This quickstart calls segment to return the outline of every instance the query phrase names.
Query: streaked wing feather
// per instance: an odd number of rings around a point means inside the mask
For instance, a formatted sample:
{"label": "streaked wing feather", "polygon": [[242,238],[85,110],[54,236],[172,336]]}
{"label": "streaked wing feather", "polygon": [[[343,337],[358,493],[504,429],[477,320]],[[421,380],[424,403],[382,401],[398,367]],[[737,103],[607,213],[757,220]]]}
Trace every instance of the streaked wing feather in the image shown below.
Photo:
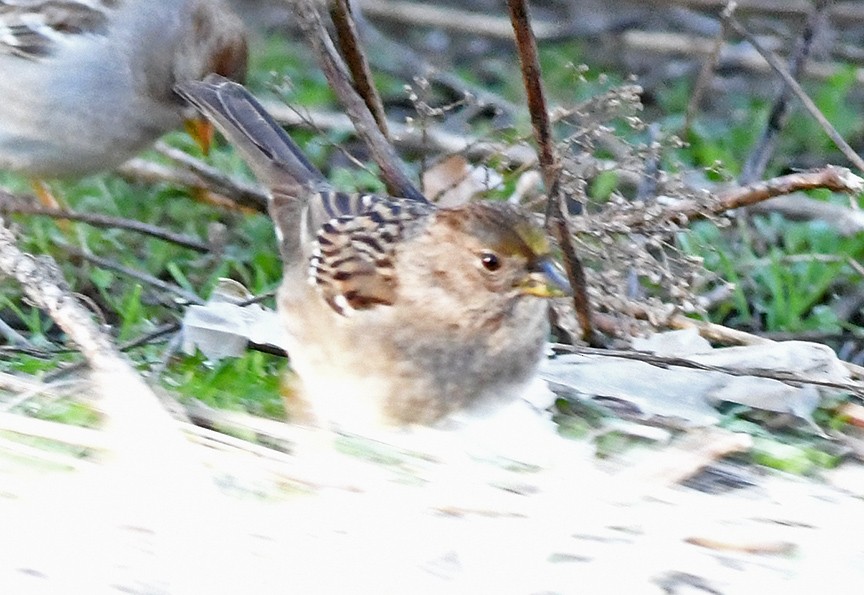
{"label": "streaked wing feather", "polygon": [[24,58],[36,60],[50,56],[57,52],[59,43],[65,38],[74,35],[104,35],[107,31],[110,8],[116,3],[112,0],[107,0],[86,2],[82,0],[49,0],[29,2],[10,2],[0,0],[0,53],[10,53]]}
{"label": "streaked wing feather", "polygon": [[[350,195],[339,193],[328,193],[322,196],[323,209],[338,215],[322,225],[317,233],[316,246],[310,261],[310,282],[318,288],[326,302],[339,314],[348,315],[352,311],[393,304],[398,283],[395,273],[395,247],[414,226],[430,213],[432,206],[409,200],[388,200],[368,195]],[[353,214],[363,206],[367,207],[358,214]]]}

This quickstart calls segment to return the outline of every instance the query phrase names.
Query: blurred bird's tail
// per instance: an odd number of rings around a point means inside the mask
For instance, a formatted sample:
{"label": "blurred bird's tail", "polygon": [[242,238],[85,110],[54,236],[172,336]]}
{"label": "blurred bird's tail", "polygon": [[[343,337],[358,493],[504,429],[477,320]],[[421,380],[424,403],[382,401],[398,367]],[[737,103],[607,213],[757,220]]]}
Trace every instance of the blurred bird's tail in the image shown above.
{"label": "blurred bird's tail", "polygon": [[255,97],[242,86],[216,74],[211,74],[202,81],[183,82],[175,87],[176,92],[192,104],[211,120],[222,133],[239,151],[261,182],[266,185],[273,195],[281,195],[303,200],[312,193],[328,189],[328,185],[321,172],[310,163],[295,143],[284,130],[265,110]]}
{"label": "blurred bird's tail", "polygon": [[202,112],[222,133],[241,154],[252,170],[269,191],[269,211],[280,240],[280,250],[286,265],[301,263],[310,230],[318,228],[309,221],[322,210],[320,196],[329,194],[330,186],[320,171],[312,165],[284,130],[266,111],[256,98],[242,86],[212,73],[202,81],[177,84],[175,91]]}

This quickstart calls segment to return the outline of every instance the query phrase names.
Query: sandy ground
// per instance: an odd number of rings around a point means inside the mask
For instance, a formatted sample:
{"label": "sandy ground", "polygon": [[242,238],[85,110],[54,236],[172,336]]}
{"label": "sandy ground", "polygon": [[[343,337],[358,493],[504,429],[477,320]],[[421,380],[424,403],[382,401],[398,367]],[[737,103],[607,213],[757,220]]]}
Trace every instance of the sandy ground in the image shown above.
{"label": "sandy ground", "polygon": [[[0,592],[12,594],[73,593],[503,593],[526,594],[573,593],[860,593],[864,578],[864,468],[850,462],[816,480],[773,473],[757,473],[757,485],[716,496],[662,481],[652,470],[669,456],[666,449],[648,451],[638,460],[611,464],[597,461],[588,443],[568,441],[550,434],[548,456],[541,468],[502,466],[500,462],[448,459],[448,463],[389,455],[374,461],[329,450],[322,459],[285,457],[285,461],[269,461],[246,452],[215,450],[195,444],[191,466],[178,473],[164,460],[150,468],[147,451],[72,470],[0,452]],[[318,488],[291,479],[298,475],[317,476]]]}

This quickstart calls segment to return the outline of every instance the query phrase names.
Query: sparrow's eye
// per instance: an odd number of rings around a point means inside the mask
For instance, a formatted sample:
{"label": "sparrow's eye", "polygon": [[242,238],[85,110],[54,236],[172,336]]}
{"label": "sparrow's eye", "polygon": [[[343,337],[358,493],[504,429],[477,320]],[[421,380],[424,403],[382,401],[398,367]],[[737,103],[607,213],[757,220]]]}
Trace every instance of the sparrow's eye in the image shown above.
{"label": "sparrow's eye", "polygon": [[480,254],[481,263],[485,269],[491,272],[497,271],[501,266],[500,258],[494,252],[486,251]]}

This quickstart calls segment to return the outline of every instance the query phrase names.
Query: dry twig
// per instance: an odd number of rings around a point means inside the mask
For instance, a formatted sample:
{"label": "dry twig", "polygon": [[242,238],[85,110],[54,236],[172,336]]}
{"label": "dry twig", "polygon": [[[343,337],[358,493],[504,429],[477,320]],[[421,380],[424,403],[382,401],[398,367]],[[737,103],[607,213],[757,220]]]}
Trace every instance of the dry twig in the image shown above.
{"label": "dry twig", "polygon": [[[790,101],[791,93],[788,87],[784,86],[773,104],[764,129],[758,141],[745,161],[739,181],[742,185],[750,183],[762,177],[776,146],[778,136],[788,121],[791,111]],[[796,79],[800,76],[811,50],[813,41],[819,32],[827,26],[827,14],[834,0],[817,0],[813,10],[809,16],[797,44],[789,65],[790,76]],[[724,31],[726,28],[724,19]]]}
{"label": "dry twig", "polygon": [[549,113],[542,86],[540,63],[527,5],[524,0],[508,0],[508,7],[516,39],[516,44],[536,142],[538,146],[540,166],[548,195],[546,215],[546,226],[556,238],[564,254],[566,268],[573,292],[573,303],[580,325],[583,339],[593,345],[596,341],[587,291],[587,283],[582,265],[571,240],[572,235],[562,209],[562,197],[560,191],[560,177],[561,165],[555,150],[549,117]]}
{"label": "dry twig", "polygon": [[[829,137],[845,156],[859,171],[864,172],[864,162],[827,119],[775,54],[766,50],[752,34],[734,17],[731,10],[724,10],[721,16],[727,25],[750,43],[781,77],[789,90],[800,100],[809,114],[818,122]],[[730,6],[734,8],[734,3]]]}
{"label": "dry twig", "polygon": [[67,253],[87,261],[101,268],[114,271],[130,277],[155,288],[175,295],[192,304],[203,304],[204,300],[195,294],[177,285],[164,281],[149,274],[130,268],[108,259],[91,254],[66,243],[60,244]]}
{"label": "dry twig", "polygon": [[[175,148],[162,141],[158,141],[154,147],[158,152],[179,164],[196,176],[207,185],[207,190],[214,190],[225,195],[238,205],[260,212],[266,212],[267,206],[267,195],[260,187],[239,181],[224,173],[219,171],[198,159],[181,150]],[[200,183],[192,188],[200,188]]]}
{"label": "dry twig", "polygon": [[60,209],[49,208],[38,206],[26,197],[15,196],[0,190],[0,212],[43,216],[59,219],[82,222],[92,226],[116,229],[123,229],[159,239],[190,249],[205,253],[209,252],[211,248],[208,244],[188,235],[178,233],[156,226],[145,223],[141,221],[92,213],[81,213]]}
{"label": "dry twig", "polygon": [[401,161],[391,145],[380,131],[376,122],[363,100],[354,89],[349,79],[346,66],[338,54],[318,12],[317,3],[313,0],[298,0],[296,6],[299,23],[310,45],[313,49],[331,88],[336,94],[341,104],[352,121],[359,135],[365,142],[373,159],[380,169],[382,177],[392,195],[417,200],[425,200],[406,175]]}
{"label": "dry twig", "polygon": [[845,168],[834,166],[828,166],[818,170],[791,174],[732,189],[719,194],[715,199],[709,202],[682,200],[666,206],[648,218],[644,212],[630,213],[618,220],[629,228],[636,229],[661,222],[680,221],[689,221],[723,213],[730,210],[751,205],[775,197],[799,191],[821,188],[836,192],[857,193],[864,191],[864,180]]}
{"label": "dry twig", "polygon": [[348,0],[334,0],[331,5],[330,13],[337,33],[336,38],[353,80],[355,89],[362,98],[375,119],[381,132],[385,137],[389,137],[386,118],[381,98],[373,81],[366,56],[361,45],[357,29]]}
{"label": "dry twig", "polygon": [[[412,126],[390,120],[387,126],[394,144],[409,151],[418,151],[451,154],[461,154],[470,160],[485,160],[493,157],[501,160],[503,165],[515,168],[530,167],[537,163],[537,152],[523,144],[513,144],[486,140],[469,135],[458,134],[438,126],[428,127],[421,131]],[[279,123],[291,126],[299,126],[316,130],[330,130],[344,134],[355,134],[356,130],[348,117],[341,113],[314,111],[300,115],[282,103],[273,101],[264,101],[264,106]]]}

